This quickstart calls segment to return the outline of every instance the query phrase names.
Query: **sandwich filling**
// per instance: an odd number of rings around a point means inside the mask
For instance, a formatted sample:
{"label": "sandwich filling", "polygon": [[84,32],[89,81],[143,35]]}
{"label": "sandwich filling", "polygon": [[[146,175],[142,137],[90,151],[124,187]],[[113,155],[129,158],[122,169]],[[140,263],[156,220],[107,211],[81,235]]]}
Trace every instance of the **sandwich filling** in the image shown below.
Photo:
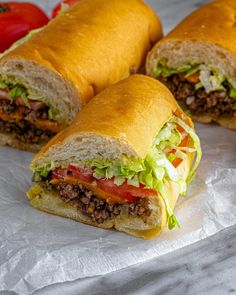
{"label": "sandwich filling", "polygon": [[[126,155],[122,155],[121,158],[113,161],[100,159],[92,159],[86,162],[80,161],[76,162],[52,163],[34,167],[35,172],[33,178],[33,182],[38,182],[48,190],[52,190],[56,192],[64,202],[68,203],[82,211],[85,214],[94,222],[101,223],[124,214],[131,216],[141,217],[146,222],[148,217],[152,214],[153,209],[152,205],[153,199],[162,198],[165,204],[168,218],[168,223],[169,229],[174,228],[178,223],[168,199],[168,194],[167,183],[171,181],[179,185],[181,194],[185,194],[187,185],[192,178],[199,163],[201,158],[201,151],[200,142],[194,130],[190,127],[181,119],[173,116],[164,126],[154,140],[152,146],[144,159],[134,158],[130,158]],[[188,179],[184,179],[179,172],[178,167],[187,156],[192,153],[195,158]]]}
{"label": "sandwich filling", "polygon": [[218,119],[221,116],[232,117],[236,115],[236,80],[229,77],[226,77],[215,70],[216,69],[209,68],[205,65],[201,64],[187,64],[175,69],[167,67],[167,61],[164,59],[158,63],[157,62],[153,72],[155,77],[161,81],[167,86],[184,109],[189,111],[193,115],[211,115],[214,119]]}
{"label": "sandwich filling", "polygon": [[0,79],[0,132],[7,134],[12,134],[17,139],[23,142],[31,144],[41,144],[46,142],[60,130],[59,119],[58,112],[54,109],[43,102],[41,97],[29,93],[29,91],[22,85],[18,83],[7,83]]}

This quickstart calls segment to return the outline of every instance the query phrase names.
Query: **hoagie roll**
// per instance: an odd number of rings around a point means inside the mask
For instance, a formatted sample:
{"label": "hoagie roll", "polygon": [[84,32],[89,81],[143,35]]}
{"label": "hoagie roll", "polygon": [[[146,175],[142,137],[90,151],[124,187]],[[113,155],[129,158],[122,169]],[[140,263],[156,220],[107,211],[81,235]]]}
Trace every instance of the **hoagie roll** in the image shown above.
{"label": "hoagie roll", "polygon": [[90,101],[79,114],[73,124],[53,138],[33,159],[31,166],[34,172],[33,181],[37,183],[27,193],[32,205],[40,210],[106,229],[115,229],[139,237],[148,239],[157,235],[167,223],[170,230],[179,224],[173,213],[179,195],[185,193],[187,184],[193,176],[201,158],[200,142],[193,128],[193,124],[190,118],[184,114],[167,88],[159,82],[146,76],[138,75],[133,75],[103,91]]}
{"label": "hoagie roll", "polygon": [[141,0],[115,0],[111,1],[103,0],[83,0],[63,12],[40,31],[31,33],[29,39],[3,56],[0,61],[0,144],[7,144],[17,148],[29,150],[36,150],[58,132],[70,124],[74,119],[78,111],[95,95],[103,89],[137,71],[144,64],[145,56],[152,45],[163,35],[160,22],[154,11]]}
{"label": "hoagie roll", "polygon": [[201,122],[208,123],[213,121],[218,123],[225,127],[236,129],[236,47],[235,43],[236,35],[235,17],[236,11],[236,2],[233,0],[216,0],[202,7],[190,15],[174,29],[163,39],[155,45],[149,54],[147,59],[146,68],[148,75],[157,78],[167,85],[183,108],[195,119]]}

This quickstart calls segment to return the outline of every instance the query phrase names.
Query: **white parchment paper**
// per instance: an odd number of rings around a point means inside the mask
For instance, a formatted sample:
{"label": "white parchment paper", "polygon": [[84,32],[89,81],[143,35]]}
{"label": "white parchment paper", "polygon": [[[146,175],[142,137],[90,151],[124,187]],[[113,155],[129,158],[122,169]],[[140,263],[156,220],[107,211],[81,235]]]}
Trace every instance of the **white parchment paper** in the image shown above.
{"label": "white parchment paper", "polygon": [[27,295],[45,286],[59,282],[70,281],[80,278],[105,274],[167,253],[200,240],[236,223],[236,133],[216,126],[197,125],[197,129],[202,141],[203,153],[203,158],[196,178],[189,188],[187,196],[180,199],[175,212],[181,224],[181,228],[171,231],[165,230],[157,239],[150,241],[143,241],[118,232],[103,230],[77,223],[73,221],[45,214],[30,207],[25,192],[31,184],[31,173],[27,168],[33,154],[21,152],[8,148],[0,148],[0,290],[12,290],[19,294]]}

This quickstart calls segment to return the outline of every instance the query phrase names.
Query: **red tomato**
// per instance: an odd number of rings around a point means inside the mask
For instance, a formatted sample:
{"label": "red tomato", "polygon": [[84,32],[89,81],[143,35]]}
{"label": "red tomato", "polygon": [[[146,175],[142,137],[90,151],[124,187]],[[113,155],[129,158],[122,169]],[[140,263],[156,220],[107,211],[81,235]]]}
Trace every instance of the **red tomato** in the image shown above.
{"label": "red tomato", "polygon": [[182,141],[180,144],[181,147],[188,147],[190,143],[190,141],[191,141],[189,136],[187,135]]}
{"label": "red tomato", "polygon": [[119,186],[115,184],[113,179],[99,179],[101,180],[97,180],[98,187],[104,191],[113,195],[119,196],[121,198],[131,202],[136,200],[137,198],[148,197],[156,195],[158,193],[154,190],[148,189],[145,189],[143,185],[140,185],[140,187],[135,187],[131,185],[128,185],[127,182],[126,182]]}
{"label": "red tomato", "polygon": [[20,3],[10,2],[6,3],[0,2],[0,52],[2,52],[9,48],[14,42],[23,37],[31,30],[41,27],[47,24],[49,20],[45,13],[39,8],[35,5],[30,3]]}
{"label": "red tomato", "polygon": [[70,6],[71,6],[79,1],[80,0],[66,0],[62,1],[63,2],[57,4],[52,13],[52,18],[55,18],[58,14],[61,9],[62,3],[66,4]]}
{"label": "red tomato", "polygon": [[[188,147],[190,143],[190,141],[191,141],[189,136],[187,135],[182,141],[179,146],[184,147]],[[181,164],[183,160],[180,158],[175,158],[172,163],[172,165],[176,168]],[[175,154],[176,152],[176,150],[172,150],[167,156],[172,153]]]}
{"label": "red tomato", "polygon": [[66,177],[71,176],[80,180],[90,183],[94,180],[92,170],[88,169],[84,169],[79,167],[76,167],[72,165],[69,165],[68,168],[57,168],[52,171],[52,178],[55,179],[63,179]]}
{"label": "red tomato", "polygon": [[[100,189],[109,194],[117,196],[122,199],[124,199],[129,202],[134,201],[138,198],[143,197],[149,197],[157,194],[156,190],[146,189],[141,184],[140,187],[135,187],[126,183],[126,182],[119,186],[114,183],[114,179],[99,179],[101,180],[96,179],[97,184]],[[63,179],[66,177],[72,177],[88,183],[92,183],[95,179],[93,176],[93,172],[89,169],[85,169],[71,165],[69,165],[68,168],[57,168],[52,171],[52,179]]]}
{"label": "red tomato", "polygon": [[181,164],[183,160],[180,158],[175,158],[172,163],[172,165],[176,168]]}
{"label": "red tomato", "polygon": [[91,183],[94,179],[93,175],[93,171],[87,168],[86,169],[78,167],[72,166],[74,165],[69,165],[68,168],[71,172],[72,170],[72,176],[81,180]]}
{"label": "red tomato", "polygon": [[64,179],[67,175],[68,169],[66,168],[62,169],[64,168],[57,168],[53,170],[52,173],[52,178],[55,179]]}

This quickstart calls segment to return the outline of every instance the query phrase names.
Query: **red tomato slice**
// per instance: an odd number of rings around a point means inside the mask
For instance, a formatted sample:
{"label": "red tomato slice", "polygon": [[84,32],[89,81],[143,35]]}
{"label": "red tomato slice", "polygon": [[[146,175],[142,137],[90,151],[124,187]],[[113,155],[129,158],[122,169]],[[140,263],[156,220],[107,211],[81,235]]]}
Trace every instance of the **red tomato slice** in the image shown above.
{"label": "red tomato slice", "polygon": [[[182,141],[179,146],[182,147],[188,147],[190,143],[190,141],[191,141],[189,136],[187,135]],[[172,163],[172,165],[176,168],[181,164],[183,160],[180,158],[175,158]],[[174,148],[172,151],[167,154],[167,156],[172,153],[175,154],[176,152],[176,151]]]}
{"label": "red tomato slice", "polygon": [[182,141],[179,146],[184,147],[188,147],[189,146],[191,141],[189,136],[187,135]]}
{"label": "red tomato slice", "polygon": [[179,125],[177,125],[177,130],[181,133],[183,133],[185,131],[184,128],[183,128]]}
{"label": "red tomato slice", "polygon": [[96,181],[99,188],[106,192],[111,194],[112,195],[116,195],[131,202],[136,200],[138,198],[148,197],[156,195],[157,193],[155,190],[147,189],[146,190],[142,184],[140,187],[135,187],[131,185],[128,185],[127,182],[126,182],[119,186],[115,184],[114,183],[114,179],[101,179]]}
{"label": "red tomato slice", "polygon": [[72,176],[81,180],[91,183],[94,179],[93,175],[93,171],[90,169],[86,168],[86,169],[78,167],[72,166],[74,165],[69,165],[68,168],[71,172],[72,170]]}
{"label": "red tomato slice", "polygon": [[175,158],[172,163],[172,165],[176,168],[181,164],[183,160],[180,158]]}
{"label": "red tomato slice", "polygon": [[60,168],[56,168],[58,169],[54,169],[52,172],[52,178],[55,179],[64,179],[67,175],[68,169],[66,168],[64,169]]}
{"label": "red tomato slice", "polygon": [[[136,187],[127,184],[127,182],[119,186],[114,183],[114,179],[99,179],[101,180],[96,179],[97,185],[100,189],[109,194],[113,195],[130,202],[134,201],[138,198],[143,197],[148,197],[156,195],[157,193],[155,190],[145,189],[144,185],[140,185],[140,187]],[[89,169],[85,169],[71,165],[66,168],[57,168],[52,171],[52,179],[63,179],[67,177],[72,177],[88,183],[92,183],[95,179],[93,176],[93,172]]]}
{"label": "red tomato slice", "polygon": [[73,177],[89,183],[91,183],[94,179],[92,170],[88,169],[84,169],[79,167],[76,167],[72,165],[69,165],[68,168],[58,168],[53,170],[52,173],[52,178],[55,179],[63,179],[66,177],[71,176]]}

